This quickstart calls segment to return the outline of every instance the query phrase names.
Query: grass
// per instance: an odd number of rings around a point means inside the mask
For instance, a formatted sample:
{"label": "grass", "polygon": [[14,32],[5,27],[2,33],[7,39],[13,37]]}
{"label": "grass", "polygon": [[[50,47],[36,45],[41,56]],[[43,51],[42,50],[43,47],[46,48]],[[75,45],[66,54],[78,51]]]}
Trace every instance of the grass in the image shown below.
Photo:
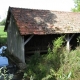
{"label": "grass", "polygon": [[4,32],[4,26],[0,26],[0,44],[5,44],[6,42],[7,34],[8,33]]}
{"label": "grass", "polygon": [[0,26],[0,37],[4,37],[2,38],[7,37],[6,31],[5,33],[4,30],[4,26]]}

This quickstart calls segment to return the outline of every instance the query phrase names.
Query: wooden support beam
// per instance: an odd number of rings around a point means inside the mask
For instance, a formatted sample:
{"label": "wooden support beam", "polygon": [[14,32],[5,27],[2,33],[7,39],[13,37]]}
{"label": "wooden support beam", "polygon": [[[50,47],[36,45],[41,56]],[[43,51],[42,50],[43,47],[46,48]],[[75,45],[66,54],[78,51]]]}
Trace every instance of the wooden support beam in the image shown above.
{"label": "wooden support beam", "polygon": [[66,39],[67,43],[66,44],[66,49],[69,53],[70,49],[70,44],[69,33]]}
{"label": "wooden support beam", "polygon": [[32,35],[25,41],[24,45],[26,45],[31,39],[34,35]]}
{"label": "wooden support beam", "polygon": [[73,34],[70,38],[69,33],[65,39],[67,43],[66,44],[66,49],[69,53],[70,51],[70,42],[74,36],[76,34]]}
{"label": "wooden support beam", "polygon": [[74,36],[76,34],[73,34],[70,38],[70,42],[71,40]]}
{"label": "wooden support beam", "polygon": [[46,52],[47,54],[47,50],[39,50],[35,51],[30,51],[26,52],[26,54],[37,53],[38,52],[42,53]]}

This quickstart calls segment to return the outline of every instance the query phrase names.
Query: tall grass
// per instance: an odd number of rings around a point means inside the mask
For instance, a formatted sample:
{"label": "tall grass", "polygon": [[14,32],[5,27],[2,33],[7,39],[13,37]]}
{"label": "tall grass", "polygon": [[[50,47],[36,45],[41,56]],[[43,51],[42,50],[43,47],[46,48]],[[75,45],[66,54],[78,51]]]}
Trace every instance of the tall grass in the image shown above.
{"label": "tall grass", "polygon": [[63,38],[65,37],[59,37],[59,38],[53,41],[53,47],[51,50],[49,47],[48,52],[46,55],[42,55],[36,54],[29,58],[29,60],[27,62],[27,69],[25,71],[24,76],[24,80],[26,80],[30,78],[33,78],[30,80],[80,80],[80,49],[79,49],[80,47],[77,47],[76,50],[73,50],[69,53],[67,53],[66,48],[62,46],[63,42]]}

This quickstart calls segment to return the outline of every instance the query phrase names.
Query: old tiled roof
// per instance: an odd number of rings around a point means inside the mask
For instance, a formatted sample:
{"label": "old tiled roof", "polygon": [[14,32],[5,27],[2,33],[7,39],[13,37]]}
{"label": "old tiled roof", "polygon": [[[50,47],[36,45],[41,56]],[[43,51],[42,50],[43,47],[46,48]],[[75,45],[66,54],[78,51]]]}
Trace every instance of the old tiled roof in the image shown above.
{"label": "old tiled roof", "polygon": [[64,33],[80,33],[80,13],[68,12],[53,11],[49,10],[45,10],[29,9],[19,8],[9,7],[8,15],[7,17],[5,29],[6,31],[9,23],[11,13],[12,14],[17,25],[21,35],[37,34],[40,35],[49,34]]}

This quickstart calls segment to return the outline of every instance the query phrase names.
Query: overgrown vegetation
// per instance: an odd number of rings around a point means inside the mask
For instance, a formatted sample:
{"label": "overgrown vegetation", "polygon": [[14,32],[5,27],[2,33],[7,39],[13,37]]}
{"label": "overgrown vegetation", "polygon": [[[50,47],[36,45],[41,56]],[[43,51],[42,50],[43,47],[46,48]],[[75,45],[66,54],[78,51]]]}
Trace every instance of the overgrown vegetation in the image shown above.
{"label": "overgrown vegetation", "polygon": [[24,77],[23,75],[24,80],[29,80],[27,79],[34,80],[79,80],[80,78],[80,49],[79,49],[80,47],[77,47],[76,50],[73,50],[69,53],[68,54],[65,48],[66,47],[61,45],[64,43],[63,38],[64,40],[64,36],[61,37],[58,37],[60,38],[54,40],[52,43],[53,43],[53,48],[51,49],[52,48],[48,48],[48,53],[44,55],[40,55],[36,53],[34,54],[36,55],[31,56],[27,61],[27,68],[24,73]]}
{"label": "overgrown vegetation", "polygon": [[7,73],[8,71],[6,67],[1,67],[0,70],[0,80],[12,80],[13,76],[12,74]]}

